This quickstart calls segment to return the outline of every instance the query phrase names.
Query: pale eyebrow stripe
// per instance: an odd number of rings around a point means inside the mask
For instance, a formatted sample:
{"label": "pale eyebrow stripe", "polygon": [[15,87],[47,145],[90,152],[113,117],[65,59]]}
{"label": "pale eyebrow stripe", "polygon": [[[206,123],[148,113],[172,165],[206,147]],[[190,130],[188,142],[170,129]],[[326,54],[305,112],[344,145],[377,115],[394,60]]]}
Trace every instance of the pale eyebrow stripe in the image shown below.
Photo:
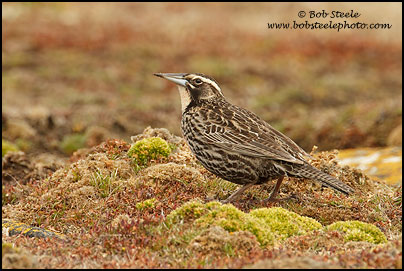
{"label": "pale eyebrow stripe", "polygon": [[203,77],[197,76],[196,75],[193,79],[199,78],[200,79],[204,82],[212,85],[221,93],[222,93],[222,92],[220,88],[217,83],[209,79]]}

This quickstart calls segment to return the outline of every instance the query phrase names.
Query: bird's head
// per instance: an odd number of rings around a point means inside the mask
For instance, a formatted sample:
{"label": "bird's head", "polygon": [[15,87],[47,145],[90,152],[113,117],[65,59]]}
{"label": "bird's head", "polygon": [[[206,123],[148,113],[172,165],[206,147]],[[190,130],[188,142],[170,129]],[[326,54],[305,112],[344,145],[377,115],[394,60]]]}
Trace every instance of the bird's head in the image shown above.
{"label": "bird's head", "polygon": [[164,78],[177,84],[180,93],[182,109],[183,113],[187,107],[193,104],[196,105],[212,99],[220,99],[224,98],[221,90],[218,84],[214,79],[203,74],[197,73],[155,73],[156,76]]}

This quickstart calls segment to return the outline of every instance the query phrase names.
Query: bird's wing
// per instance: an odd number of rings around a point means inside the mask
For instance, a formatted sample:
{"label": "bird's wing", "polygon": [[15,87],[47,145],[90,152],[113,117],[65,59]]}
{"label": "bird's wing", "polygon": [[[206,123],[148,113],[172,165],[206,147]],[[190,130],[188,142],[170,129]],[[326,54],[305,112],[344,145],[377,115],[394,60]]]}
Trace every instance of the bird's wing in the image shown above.
{"label": "bird's wing", "polygon": [[230,136],[234,138],[233,134],[229,135],[228,133],[221,134],[217,133],[211,134],[205,134],[205,138],[207,139],[208,143],[212,144],[227,150],[236,152],[240,154],[255,157],[265,158],[277,160],[281,160],[294,163],[303,164],[303,162],[297,159],[286,152],[278,149],[269,149],[268,146],[252,140],[248,142],[239,143],[235,143],[228,140]]}
{"label": "bird's wing", "polygon": [[[204,125],[201,134],[201,140],[208,144],[212,144],[229,151],[233,151],[243,155],[285,161],[298,164],[304,164],[302,160],[305,152],[301,153],[302,154],[299,158],[295,157],[291,154],[296,147],[301,150],[294,142],[273,128],[268,124],[260,119],[254,114],[242,108],[236,108],[239,110],[233,110],[223,110],[219,113],[214,110],[208,112],[209,122],[203,121]],[[294,144],[292,147],[290,141]]]}

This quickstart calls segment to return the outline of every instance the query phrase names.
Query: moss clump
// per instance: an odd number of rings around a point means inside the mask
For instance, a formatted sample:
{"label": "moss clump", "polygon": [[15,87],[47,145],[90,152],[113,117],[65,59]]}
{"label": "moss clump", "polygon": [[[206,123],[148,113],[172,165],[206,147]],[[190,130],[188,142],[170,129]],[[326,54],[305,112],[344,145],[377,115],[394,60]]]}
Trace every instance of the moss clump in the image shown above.
{"label": "moss clump", "polygon": [[7,153],[11,151],[15,152],[19,150],[17,146],[10,142],[10,141],[2,139],[2,157],[4,157],[6,153]]}
{"label": "moss clump", "polygon": [[219,226],[229,232],[246,231],[250,232],[256,237],[258,242],[263,246],[275,244],[275,240],[282,240],[291,236],[304,234],[317,229],[321,229],[322,225],[313,219],[297,215],[282,208],[264,208],[255,210],[249,213],[245,213],[230,204],[222,204],[215,201],[204,204],[197,201],[191,201],[178,208],[166,218],[170,225],[174,223],[182,223],[193,219],[193,225],[202,228],[207,228],[212,225]]}
{"label": "moss clump", "polygon": [[131,147],[128,152],[128,156],[135,159],[138,164],[146,164],[149,160],[157,159],[163,157],[168,157],[172,150],[171,146],[163,139],[158,137],[153,137],[149,138],[145,138],[134,143]]}
{"label": "moss clump", "polygon": [[279,207],[274,208],[262,208],[251,211],[250,215],[265,222],[265,224],[269,226],[271,230],[277,233],[277,239],[285,239],[291,236],[302,235],[315,230],[321,229],[322,225],[317,221],[311,218],[299,215],[295,213]]}
{"label": "moss clump", "polygon": [[209,202],[204,206],[210,211],[198,219],[194,223],[199,226],[206,227],[210,225],[214,225],[219,226],[229,232],[244,231],[248,231],[255,235],[259,243],[263,246],[269,245],[274,243],[275,239],[275,235],[268,226],[261,220],[241,211],[232,205],[228,204],[223,205],[218,202]]}
{"label": "moss clump", "polygon": [[137,203],[136,205],[136,209],[138,210],[153,209],[155,207],[155,203],[157,203],[157,200],[154,198],[153,198]]}
{"label": "moss clump", "polygon": [[199,201],[189,201],[173,211],[167,216],[166,223],[168,226],[172,226],[174,224],[182,222],[186,222],[193,219],[196,219],[202,216],[206,211],[205,204]]}
{"label": "moss clump", "polygon": [[207,213],[196,220],[195,223],[203,227],[206,227],[210,225],[216,225],[221,227],[229,232],[233,232],[243,230],[245,229],[246,223],[249,218],[248,215],[235,207],[233,205],[229,204],[222,205],[221,203],[215,201],[205,204],[205,206],[208,211]]}
{"label": "moss clump", "polygon": [[364,241],[376,244],[384,243],[388,242],[386,236],[381,232],[379,228],[371,224],[359,221],[340,221],[332,224],[326,227],[327,230],[334,230],[339,231],[345,233],[344,238],[344,242],[353,241]]}
{"label": "moss clump", "polygon": [[70,155],[77,150],[85,147],[86,137],[84,134],[74,133],[76,134],[71,134],[64,136],[60,145],[61,150],[65,152],[66,154]]}

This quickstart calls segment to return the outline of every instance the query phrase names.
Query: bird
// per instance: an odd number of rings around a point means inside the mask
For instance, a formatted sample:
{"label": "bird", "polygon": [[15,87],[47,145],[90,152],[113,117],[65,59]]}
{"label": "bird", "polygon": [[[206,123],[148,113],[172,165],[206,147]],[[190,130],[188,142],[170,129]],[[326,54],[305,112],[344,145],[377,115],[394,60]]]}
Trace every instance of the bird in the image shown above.
{"label": "bird", "polygon": [[308,162],[311,156],[300,147],[291,139],[273,127],[254,113],[227,101],[217,81],[211,77],[200,73],[155,73],[154,75],[168,80],[177,84],[180,96],[182,113],[181,128],[185,140],[198,161],[210,172],[223,179],[243,186],[220,202],[229,203],[238,199],[242,193],[252,186],[266,183],[272,180],[277,181],[270,195],[265,201],[270,202],[280,201],[276,197],[285,176],[309,179],[319,182],[323,185],[347,195],[355,191],[348,185],[332,176],[317,169]]}

